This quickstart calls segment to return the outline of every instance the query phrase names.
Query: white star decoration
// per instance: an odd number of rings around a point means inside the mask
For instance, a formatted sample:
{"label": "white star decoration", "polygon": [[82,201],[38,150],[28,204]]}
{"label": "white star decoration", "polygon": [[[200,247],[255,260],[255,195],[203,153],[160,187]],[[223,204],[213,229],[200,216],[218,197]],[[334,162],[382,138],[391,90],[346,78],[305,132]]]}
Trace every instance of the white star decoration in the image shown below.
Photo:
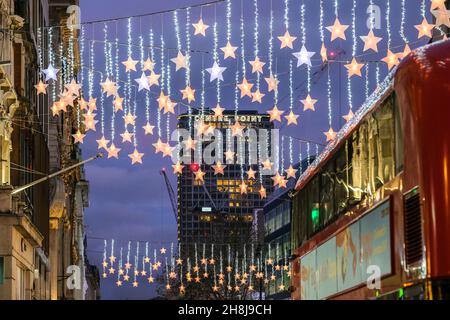
{"label": "white star decoration", "polygon": [[150,90],[149,82],[147,77],[144,72],[142,72],[141,77],[134,80],[139,84],[138,91],[142,91],[144,89],[148,91]]}
{"label": "white star decoration", "polygon": [[220,67],[216,61],[215,61],[212,67],[205,70],[209,73],[210,73],[210,82],[211,82],[217,79],[223,81],[223,72],[228,68],[224,67]]}
{"label": "white star decoration", "polygon": [[304,64],[305,64],[311,67],[312,66],[311,61],[311,57],[315,55],[315,52],[311,52],[307,51],[306,47],[303,45],[301,49],[301,51],[293,53],[294,57],[296,57],[298,61],[297,62],[297,67],[299,67]]}
{"label": "white star decoration", "polygon": [[60,69],[55,69],[52,64],[50,64],[47,69],[43,69],[42,71],[45,75],[45,80],[46,82],[50,80],[55,80],[56,82],[57,78],[56,77],[59,70]]}

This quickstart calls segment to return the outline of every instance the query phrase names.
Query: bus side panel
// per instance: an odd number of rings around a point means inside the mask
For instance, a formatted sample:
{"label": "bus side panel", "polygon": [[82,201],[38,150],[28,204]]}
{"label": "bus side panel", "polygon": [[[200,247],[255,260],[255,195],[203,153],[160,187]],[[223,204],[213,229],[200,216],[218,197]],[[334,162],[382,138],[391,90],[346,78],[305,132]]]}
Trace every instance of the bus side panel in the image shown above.
{"label": "bus side panel", "polygon": [[408,165],[415,167],[413,157],[415,157],[417,161],[421,197],[422,213],[424,224],[424,236],[427,264],[427,276],[433,278],[450,276],[450,41],[445,41],[431,46],[423,50],[420,49],[414,52],[402,62],[397,72],[395,80],[395,87],[402,115],[402,122],[405,133],[405,173],[414,168],[407,168]]}

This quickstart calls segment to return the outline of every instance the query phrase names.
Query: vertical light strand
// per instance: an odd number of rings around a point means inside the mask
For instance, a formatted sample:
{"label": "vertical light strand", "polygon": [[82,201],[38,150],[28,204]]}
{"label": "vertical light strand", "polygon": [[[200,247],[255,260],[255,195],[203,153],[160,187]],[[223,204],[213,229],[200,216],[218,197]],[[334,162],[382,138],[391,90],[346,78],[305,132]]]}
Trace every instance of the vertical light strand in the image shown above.
{"label": "vertical light strand", "polygon": [[[161,42],[160,55],[161,75],[160,79],[161,81],[161,91],[164,92],[166,86],[165,83],[166,78],[165,69],[165,48],[164,33],[163,22],[163,18],[161,15],[161,29],[160,44]],[[162,131],[162,117],[161,113],[159,113],[158,126],[158,132],[160,137],[161,137]]]}
{"label": "vertical light strand", "polygon": [[[108,34],[107,24],[105,23],[104,22],[103,31],[103,52],[105,59],[105,74],[107,80],[109,76],[109,64],[107,52]],[[102,137],[104,137],[105,131],[105,125],[104,98],[104,94],[102,93],[100,97],[100,107],[101,117],[100,121],[101,127],[101,133]]]}
{"label": "vertical light strand", "polygon": [[284,0],[284,15],[283,17],[284,21],[284,25],[287,32],[289,28],[289,0]]}
{"label": "vertical light strand", "polygon": [[[255,18],[254,25],[254,53],[255,57],[258,57],[259,55],[259,15],[258,0],[254,0],[254,14]],[[260,74],[261,73],[257,72],[256,87],[257,91],[260,87]]]}
{"label": "vertical light strand", "polygon": [[324,27],[323,23],[324,17],[324,6],[323,1],[325,0],[320,0],[320,4],[319,5],[320,9],[319,18],[319,33],[322,45],[323,43],[324,45]]}
{"label": "vertical light strand", "polygon": [[329,64],[328,63],[327,72],[327,93],[328,111],[328,120],[329,128],[332,128],[332,94],[330,70],[331,65]]}
{"label": "vertical light strand", "polygon": [[[357,45],[356,36],[356,0],[353,0],[351,13],[352,17],[352,58],[356,56]],[[349,77],[347,77],[347,92],[349,108],[351,110],[353,110],[353,100],[352,83],[352,79],[349,75]]]}
{"label": "vertical light strand", "polygon": [[387,41],[387,46],[389,50],[391,47],[391,39],[392,35],[391,34],[391,24],[390,19],[391,9],[391,5],[390,0],[385,0],[387,1],[386,8],[386,15],[387,33],[388,38]]}
{"label": "vertical light strand", "polygon": [[282,174],[284,171],[285,160],[284,155],[284,140],[285,136],[283,134],[281,141],[281,166],[280,173]]}
{"label": "vertical light strand", "polygon": [[[115,82],[118,83],[119,81],[120,74],[119,67],[119,49],[118,28],[118,24],[116,20],[115,27],[115,32],[114,47],[115,51],[114,64],[115,67],[114,72]],[[115,118],[116,118],[114,105],[112,106],[111,125],[111,143],[113,143],[115,138]]]}
{"label": "vertical light strand", "polygon": [[425,20],[426,16],[426,7],[425,0],[422,0],[421,3],[421,12],[422,18],[424,18]]}
{"label": "vertical light strand", "polygon": [[[150,101],[149,90],[145,90],[145,111],[146,123],[149,123],[150,121],[150,116],[149,112],[150,106]],[[139,38],[140,50],[141,66],[143,66],[145,57],[144,56],[144,39],[142,34],[142,30],[141,30]]]}
{"label": "vertical light strand", "polygon": [[299,169],[299,171],[300,176],[303,172],[303,165],[302,161],[303,163],[302,146],[302,141],[299,140],[298,147],[299,151],[298,156],[299,154],[299,167],[298,171]]}
{"label": "vertical light strand", "polygon": [[405,30],[406,14],[406,8],[405,4],[406,0],[401,0],[401,16],[400,31],[400,35],[402,39],[405,43],[408,43],[408,40],[405,34]]}
{"label": "vertical light strand", "polygon": [[242,63],[241,61],[242,67],[242,76],[244,79],[246,75],[246,71],[245,52],[245,29],[244,16],[243,1],[245,0],[241,0],[241,11],[240,22],[241,42],[241,53]]}
{"label": "vertical light strand", "polygon": [[[190,65],[191,45],[191,34],[190,36],[191,21],[190,8],[186,8],[186,22],[185,27],[186,49],[187,69],[185,73],[185,82],[186,86],[190,86],[191,81],[190,77],[191,73]],[[190,104],[188,104],[188,113],[189,117],[188,126],[189,132],[192,132],[192,109]]]}
{"label": "vertical light strand", "polygon": [[[217,19],[217,8],[215,5],[214,10],[214,15],[213,36],[213,60],[218,63],[219,63],[218,54],[218,40]],[[220,81],[218,78],[216,81],[216,100],[219,105],[221,102],[221,92]],[[204,72],[203,69],[202,67],[202,72]]]}
{"label": "vertical light strand", "polygon": [[[125,99],[126,102],[124,106],[124,113],[127,114],[131,111],[130,110],[129,108],[131,104],[131,72],[127,72],[126,92]],[[128,57],[132,57],[132,29],[131,18],[128,18],[127,27],[127,53]]]}
{"label": "vertical light strand", "polygon": [[[302,40],[301,38],[302,46],[306,46],[307,37],[306,28],[305,18],[306,8],[305,4],[303,0],[300,9],[300,27],[302,35]],[[308,64],[307,67],[307,88],[308,94],[310,94],[311,88],[311,68]]]}

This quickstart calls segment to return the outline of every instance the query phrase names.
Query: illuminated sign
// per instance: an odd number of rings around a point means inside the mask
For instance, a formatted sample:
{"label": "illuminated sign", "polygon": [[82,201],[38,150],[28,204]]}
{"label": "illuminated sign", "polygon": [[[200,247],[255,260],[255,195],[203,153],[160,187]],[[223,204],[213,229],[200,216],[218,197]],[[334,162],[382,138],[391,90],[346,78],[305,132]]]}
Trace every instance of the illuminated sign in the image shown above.
{"label": "illuminated sign", "polygon": [[210,207],[202,207],[201,211],[204,212],[212,212],[212,208]]}
{"label": "illuminated sign", "polygon": [[390,202],[386,201],[373,209],[363,217],[301,258],[300,262],[301,278],[300,276],[301,299],[308,300],[324,299],[367,282],[368,275],[369,266],[376,266],[381,272],[381,277],[392,273],[391,248]]}
{"label": "illuminated sign", "polygon": [[239,122],[247,122],[258,123],[262,122],[263,118],[267,118],[267,116],[259,115],[225,115],[221,116],[209,115],[196,115],[192,117],[194,117],[194,121],[197,121],[202,120],[206,122],[225,122],[229,123],[238,121]]}

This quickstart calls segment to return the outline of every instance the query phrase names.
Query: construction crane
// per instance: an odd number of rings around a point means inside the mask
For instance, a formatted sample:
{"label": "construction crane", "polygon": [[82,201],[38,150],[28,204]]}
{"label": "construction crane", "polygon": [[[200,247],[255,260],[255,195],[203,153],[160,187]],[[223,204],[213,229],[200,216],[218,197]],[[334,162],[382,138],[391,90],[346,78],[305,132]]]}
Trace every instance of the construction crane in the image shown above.
{"label": "construction crane", "polygon": [[163,177],[166,185],[170,200],[170,201],[175,219],[177,222],[178,217],[177,210],[177,205],[176,200],[175,193],[171,185],[167,175],[166,172],[165,168],[163,168],[160,172],[160,173]]}

